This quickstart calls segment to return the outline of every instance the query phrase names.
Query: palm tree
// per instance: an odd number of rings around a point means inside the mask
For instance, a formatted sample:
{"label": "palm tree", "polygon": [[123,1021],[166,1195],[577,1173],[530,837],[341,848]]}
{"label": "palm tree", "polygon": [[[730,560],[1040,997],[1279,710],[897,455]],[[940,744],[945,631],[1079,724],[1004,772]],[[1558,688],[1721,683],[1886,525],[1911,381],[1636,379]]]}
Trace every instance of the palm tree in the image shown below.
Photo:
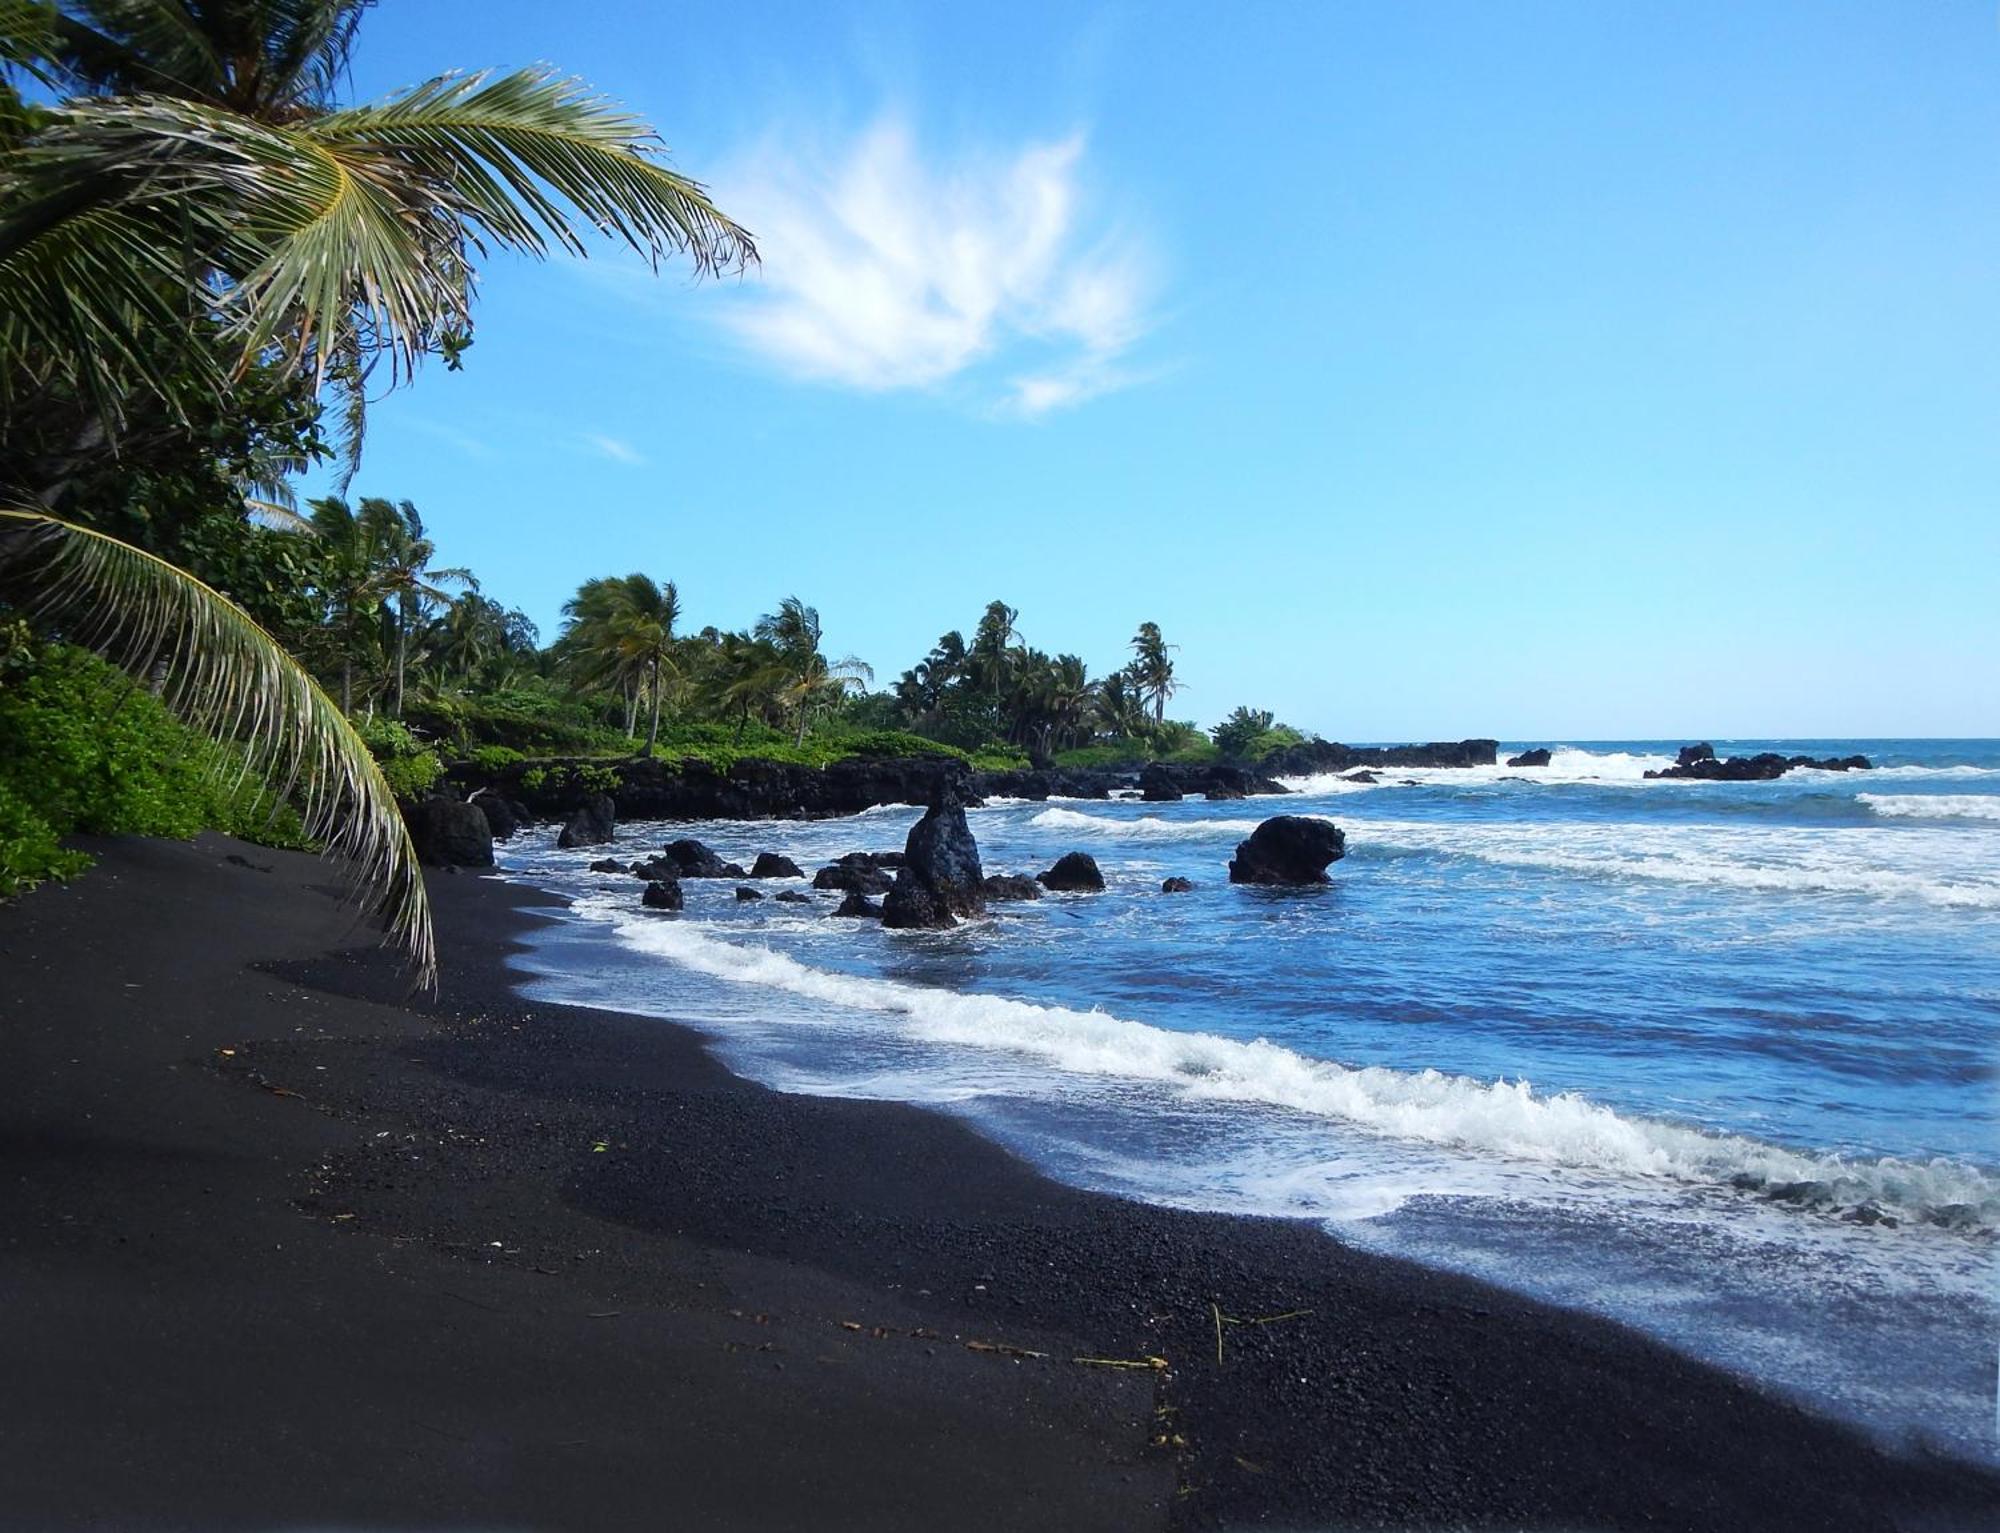
{"label": "palm tree", "polygon": [[650,728],[641,756],[651,757],[657,741],[664,680],[675,672],[678,643],[674,630],[680,616],[677,588],[671,581],[661,584],[637,571],[622,578],[605,577],[586,582],[563,608],[567,621],[563,637],[570,646],[578,676],[587,682],[614,682],[632,701],[628,721],[641,694],[650,695]]}
{"label": "palm tree", "polygon": [[458,567],[431,569],[430,562],[436,546],[424,534],[422,519],[408,499],[394,504],[376,497],[362,500],[362,517],[372,525],[379,564],[379,582],[390,601],[395,629],[395,658],[392,717],[401,718],[410,635],[428,603],[448,604],[454,599],[439,583],[456,585],[463,591],[476,594],[479,584],[469,569]]}
{"label": "palm tree", "polygon": [[822,628],[817,610],[791,595],[782,601],[777,612],[761,616],[754,630],[755,637],[775,647],[783,680],[779,692],[781,702],[796,718],[796,744],[802,746],[811,715],[874,678],[872,668],[852,655],[830,663],[821,652]]}
{"label": "palm tree", "polygon": [[[361,447],[361,400],[379,363],[393,386],[433,353],[455,368],[469,340],[475,260],[492,250],[584,253],[587,229],[621,240],[652,262],[681,253],[702,272],[755,259],[751,238],[712,205],[703,187],[663,165],[648,126],[575,81],[544,70],[440,76],[381,104],[343,108],[336,97],[365,0],[16,0],[0,8],[0,66],[71,94],[0,152],[0,419],[14,400],[55,395],[76,400],[74,442],[115,443],[129,404],[186,416],[225,411],[234,379],[253,365],[274,366],[340,404],[349,471]],[[142,675],[170,656],[165,696],[196,726],[245,741],[260,771],[304,796],[308,829],[353,858],[423,976],[435,973],[429,916],[408,833],[364,744],[307,673],[234,603],[178,568],[52,513],[45,497],[0,508],[0,593],[31,616]]]}
{"label": "palm tree", "polygon": [[1151,704],[1155,725],[1163,723],[1166,704],[1179,689],[1174,677],[1174,666],[1169,654],[1178,646],[1166,645],[1156,622],[1142,622],[1131,644],[1136,657],[1131,667],[1134,680],[1143,695]]}
{"label": "palm tree", "polygon": [[1107,735],[1122,739],[1134,739],[1143,733],[1147,722],[1145,705],[1128,668],[1108,675],[1096,685],[1094,710],[1098,728]]}

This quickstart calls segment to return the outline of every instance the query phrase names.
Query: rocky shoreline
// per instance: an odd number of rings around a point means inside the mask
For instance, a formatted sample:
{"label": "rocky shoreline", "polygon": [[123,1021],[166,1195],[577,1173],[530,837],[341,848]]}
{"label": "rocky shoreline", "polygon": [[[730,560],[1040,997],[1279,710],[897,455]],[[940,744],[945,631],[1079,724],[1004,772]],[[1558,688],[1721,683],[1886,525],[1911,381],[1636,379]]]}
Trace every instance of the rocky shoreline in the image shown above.
{"label": "rocky shoreline", "polygon": [[1391,747],[1353,747],[1333,742],[1313,742],[1278,752],[1260,763],[1150,764],[1142,768],[1028,768],[985,772],[947,755],[849,759],[819,767],[748,758],[724,768],[702,760],[633,759],[612,764],[607,780],[598,780],[608,763],[577,760],[518,762],[493,772],[460,762],[447,777],[453,797],[504,801],[519,819],[565,818],[594,793],[606,795],[619,819],[703,820],[810,819],[839,817],[888,804],[934,804],[946,793],[967,806],[998,798],[1041,800],[1056,797],[1103,800],[1128,790],[1160,803],[1198,794],[1227,799],[1287,793],[1279,777],[1313,775],[1374,767],[1471,767],[1496,763],[1496,741],[1472,739]]}

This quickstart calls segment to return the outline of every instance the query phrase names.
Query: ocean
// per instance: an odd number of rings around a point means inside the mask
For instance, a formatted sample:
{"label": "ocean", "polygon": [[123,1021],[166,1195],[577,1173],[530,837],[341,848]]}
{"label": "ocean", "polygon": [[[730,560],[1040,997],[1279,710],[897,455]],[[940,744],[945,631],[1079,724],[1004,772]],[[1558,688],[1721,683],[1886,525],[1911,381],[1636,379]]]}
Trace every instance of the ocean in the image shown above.
{"label": "ocean", "polygon": [[[589,873],[606,848],[558,851],[548,827],[499,848],[503,874],[573,899],[519,961],[537,998],[658,1015],[701,1026],[734,1070],[788,1091],[922,1102],[958,1115],[1063,1181],[1167,1204],[1317,1220],[1335,1237],[1604,1314],[1886,1437],[1996,1459],[1995,1237],[2000,1225],[1995,1046],[2000,1036],[2000,741],[1716,741],[1717,754],[1869,755],[1872,772],[1796,771],[1768,784],[1644,780],[1681,742],[1579,742],[1558,748],[1548,769],[1382,770],[1378,785],[1295,778],[1295,796],[1230,802],[1000,801],[967,814],[989,872],[1038,872],[1068,850],[1088,850],[1106,873],[1107,892],[1006,905],[949,933],[904,933],[828,916],[833,904],[738,903],[733,880],[685,881],[683,914],[642,911],[636,881]],[[623,823],[612,854],[635,858],[687,834],[746,866],[766,849],[813,869],[847,851],[898,849],[920,809],[892,806],[834,822]],[[1349,837],[1326,889],[1272,890],[1227,884],[1230,851],[1264,816],[1324,815]],[[1196,890],[1161,894],[1175,874]]]}

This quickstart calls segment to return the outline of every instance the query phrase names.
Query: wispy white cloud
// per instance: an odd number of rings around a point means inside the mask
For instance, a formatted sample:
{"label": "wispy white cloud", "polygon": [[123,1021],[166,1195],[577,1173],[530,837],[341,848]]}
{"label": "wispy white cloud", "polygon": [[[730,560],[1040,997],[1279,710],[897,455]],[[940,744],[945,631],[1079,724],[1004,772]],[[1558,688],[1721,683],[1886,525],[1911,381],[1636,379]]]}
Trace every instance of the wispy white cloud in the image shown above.
{"label": "wispy white cloud", "polygon": [[470,434],[428,418],[416,416],[403,416],[400,423],[450,445],[468,457],[486,459],[493,456],[492,449],[482,440]]}
{"label": "wispy white cloud", "polygon": [[746,346],[794,376],[867,390],[927,388],[963,379],[1002,413],[1036,416],[1139,380],[1120,360],[1145,333],[1154,262],[1142,241],[1091,204],[1081,173],[1086,150],[1082,135],[995,152],[927,157],[905,125],[886,118],[851,140],[819,148],[773,137],[717,182],[721,201],[757,234],[764,263],[724,320]]}
{"label": "wispy white cloud", "polygon": [[629,466],[644,466],[648,460],[635,447],[620,438],[596,433],[585,433],[585,442],[601,456]]}

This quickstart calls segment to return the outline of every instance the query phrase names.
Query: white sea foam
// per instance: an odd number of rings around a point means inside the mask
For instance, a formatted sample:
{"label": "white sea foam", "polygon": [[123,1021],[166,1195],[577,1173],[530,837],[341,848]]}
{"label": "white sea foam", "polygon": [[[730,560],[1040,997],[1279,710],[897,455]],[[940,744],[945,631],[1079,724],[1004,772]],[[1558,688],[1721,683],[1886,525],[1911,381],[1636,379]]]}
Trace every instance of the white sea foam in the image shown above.
{"label": "white sea foam", "polygon": [[1205,1033],[1170,1031],[1110,1015],[817,969],[767,947],[723,941],[693,923],[627,918],[615,924],[618,937],[630,947],[732,984],[761,987],[886,1020],[907,1040],[950,1048],[999,1051],[1064,1075],[1102,1077],[1167,1089],[1185,1101],[1243,1103],[1285,1109],[1380,1137],[1541,1165],[1681,1184],[1710,1185],[1742,1179],[1761,1185],[1809,1185],[1813,1202],[1852,1204],[1870,1200],[1909,1217],[1964,1205],[1983,1226],[2000,1220],[2000,1179],[1954,1161],[1857,1160],[1793,1151],[1752,1139],[1623,1114],[1573,1093],[1537,1094],[1526,1081],[1484,1081],[1437,1072],[1348,1067],[1304,1056],[1266,1041],[1241,1042]]}
{"label": "white sea foam", "polygon": [[1857,795],[1857,801],[1866,805],[1877,815],[1893,818],[2000,821],[2000,795],[1954,794],[1920,795],[1895,795],[1863,792]]}
{"label": "white sea foam", "polygon": [[1048,808],[1032,817],[1029,824],[1039,829],[1096,837],[1125,837],[1150,840],[1240,839],[1254,831],[1261,822],[1255,819],[1175,818],[1147,815],[1131,819],[1093,814],[1062,808]]}
{"label": "white sea foam", "polygon": [[[1825,893],[1924,903],[1949,908],[2000,910],[2000,873],[1965,857],[1957,842],[1939,829],[1936,840],[1898,839],[1894,846],[1864,828],[1732,827],[1510,822],[1503,825],[1383,819],[1340,813],[1336,820],[1348,833],[1348,854],[1355,858],[1418,854],[1463,858],[1503,867],[1770,893]],[[1258,820],[1145,817],[1134,819],[1050,808],[1033,817],[1031,825],[1074,837],[1165,842],[1238,840],[1256,828]],[[1965,794],[1965,801],[2000,804]]]}

